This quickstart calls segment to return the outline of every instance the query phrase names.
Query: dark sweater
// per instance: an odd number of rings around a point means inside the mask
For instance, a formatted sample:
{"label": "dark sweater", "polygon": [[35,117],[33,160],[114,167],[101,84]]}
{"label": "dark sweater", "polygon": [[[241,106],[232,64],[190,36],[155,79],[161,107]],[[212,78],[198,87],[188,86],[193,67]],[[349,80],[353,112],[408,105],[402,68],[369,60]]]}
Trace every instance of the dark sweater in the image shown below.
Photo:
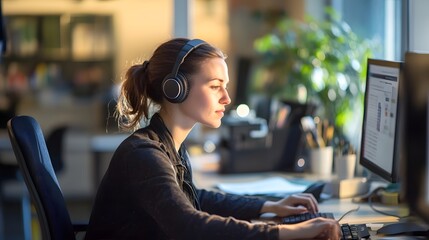
{"label": "dark sweater", "polygon": [[278,239],[278,227],[264,224],[252,224],[248,220],[257,218],[264,201],[257,199],[196,189],[193,183],[188,156],[183,144],[178,154],[175,150],[172,138],[159,115],[155,114],[152,118],[149,126],[138,130],[122,142],[114,154],[107,171],[99,187],[95,201],[85,239],[241,239]]}

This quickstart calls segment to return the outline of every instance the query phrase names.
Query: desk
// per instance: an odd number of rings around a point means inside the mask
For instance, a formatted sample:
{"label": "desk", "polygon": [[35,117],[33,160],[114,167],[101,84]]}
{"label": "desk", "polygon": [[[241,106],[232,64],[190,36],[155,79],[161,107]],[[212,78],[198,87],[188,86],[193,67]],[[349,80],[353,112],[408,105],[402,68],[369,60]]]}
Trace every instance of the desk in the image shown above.
{"label": "desk", "polygon": [[0,151],[7,151],[12,150],[12,148],[8,135],[5,133],[0,133]]}
{"label": "desk", "polygon": [[105,134],[103,135],[96,135],[91,138],[90,146],[93,156],[93,162],[94,166],[93,179],[94,189],[97,190],[102,176],[101,168],[102,154],[113,153],[119,145],[125,138],[129,136],[128,134]]}
{"label": "desk", "polygon": [[[374,231],[380,228],[385,223],[392,223],[400,221],[395,217],[384,215],[375,211],[366,203],[354,203],[351,198],[338,199],[337,197],[325,200],[319,204],[319,210],[322,212],[332,212],[335,218],[339,219],[342,215],[350,210],[355,209],[359,206],[359,210],[346,215],[340,222],[340,224],[344,223],[355,224],[366,224],[370,227],[374,227]],[[288,178],[292,178],[301,177],[310,180],[317,180],[317,177],[309,174],[299,174],[279,172],[246,173],[244,174],[232,174],[222,175],[212,170],[208,171],[197,167],[193,169],[193,175],[196,187],[205,189],[216,190],[215,185],[219,183],[232,183],[259,180],[270,177],[277,176]],[[388,206],[378,204],[373,205],[379,210],[393,214],[403,216],[407,215],[408,211],[406,207]],[[197,161],[203,161],[203,159],[196,157],[191,162],[198,166],[203,163]],[[268,220],[273,215],[265,214],[261,218]],[[372,239],[378,239],[379,237],[375,235],[375,231],[372,232]]]}
{"label": "desk", "polygon": [[[1,163],[6,163],[17,164],[16,159],[15,161],[15,156],[13,155],[13,151],[11,143],[7,131],[3,130],[0,130],[0,155]],[[8,155],[8,156],[7,158],[3,158],[3,155]],[[9,157],[10,154],[13,157]]]}

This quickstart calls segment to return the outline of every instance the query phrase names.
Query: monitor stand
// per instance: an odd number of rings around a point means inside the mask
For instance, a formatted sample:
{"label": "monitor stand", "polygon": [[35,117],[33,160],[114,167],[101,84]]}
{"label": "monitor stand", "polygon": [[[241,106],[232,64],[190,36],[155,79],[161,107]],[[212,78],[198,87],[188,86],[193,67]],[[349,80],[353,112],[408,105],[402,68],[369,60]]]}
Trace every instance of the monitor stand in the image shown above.
{"label": "monitor stand", "polygon": [[401,191],[400,184],[398,183],[392,183],[387,181],[372,173],[368,173],[366,177],[369,185],[369,190],[366,194],[359,196],[353,197],[352,201],[356,203],[362,203],[375,202],[384,204],[389,205],[398,205],[400,199],[401,199],[399,195]]}

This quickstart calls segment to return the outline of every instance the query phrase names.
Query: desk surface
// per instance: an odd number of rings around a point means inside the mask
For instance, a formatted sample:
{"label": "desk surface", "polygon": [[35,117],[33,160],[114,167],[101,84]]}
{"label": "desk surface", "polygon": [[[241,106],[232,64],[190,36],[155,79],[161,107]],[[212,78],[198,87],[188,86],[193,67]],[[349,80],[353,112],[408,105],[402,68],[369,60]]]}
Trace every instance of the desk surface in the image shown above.
{"label": "desk surface", "polygon": [[[335,218],[339,219],[342,215],[350,210],[360,207],[358,211],[349,214],[342,219],[340,223],[374,223],[397,222],[399,218],[395,217],[389,216],[377,212],[372,209],[368,203],[356,203],[352,201],[352,198],[345,198],[341,199],[337,198],[330,198],[322,201],[319,205],[321,212],[330,212],[334,213]],[[295,179],[298,175],[285,173],[273,172],[253,173],[221,175],[214,172],[204,172],[194,171],[194,180],[197,187],[206,189],[217,190],[215,187],[217,183],[228,183],[252,181],[264,179],[269,177],[278,176]],[[374,207],[381,211],[400,216],[407,215],[408,211],[405,207],[389,206],[375,203]],[[313,180],[311,177],[309,180]]]}
{"label": "desk surface", "polygon": [[[345,198],[341,199],[335,198],[331,198],[325,200],[319,204],[319,210],[322,212],[332,212],[337,220],[345,213],[353,209],[359,208],[359,210],[346,215],[339,223],[360,224],[366,224],[373,229],[372,233],[372,239],[376,239],[380,238],[375,235],[375,230],[376,230],[384,225],[382,224],[398,222],[400,220],[396,217],[385,215],[374,211],[368,203],[354,203],[351,198]],[[206,189],[217,190],[215,187],[217,183],[233,183],[260,180],[270,177],[277,176],[296,179],[296,177],[303,177],[311,181],[314,180],[318,180],[315,176],[299,174],[291,174],[279,172],[246,173],[244,174],[230,174],[224,175],[216,173],[215,168],[204,169],[200,167],[200,160],[198,157],[191,160],[194,168],[193,173],[194,180],[197,187]],[[375,203],[373,206],[379,210],[391,214],[402,216],[406,216],[408,213],[408,209],[403,206],[388,206]],[[208,156],[212,158],[209,162],[215,162],[215,156]],[[273,217],[268,214],[262,217]]]}

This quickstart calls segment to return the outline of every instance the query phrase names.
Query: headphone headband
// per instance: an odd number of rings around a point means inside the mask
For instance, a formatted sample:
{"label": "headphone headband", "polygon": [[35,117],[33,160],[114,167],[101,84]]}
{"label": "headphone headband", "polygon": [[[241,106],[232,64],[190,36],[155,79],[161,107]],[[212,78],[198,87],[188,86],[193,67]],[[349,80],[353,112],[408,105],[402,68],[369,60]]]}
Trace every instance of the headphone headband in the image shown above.
{"label": "headphone headband", "polygon": [[179,69],[181,65],[184,61],[188,54],[190,54],[193,50],[201,45],[206,44],[206,42],[202,40],[198,39],[193,39],[191,40],[190,40],[183,46],[178,55],[176,59],[175,64],[172,71],[171,76],[176,77],[178,73]]}

